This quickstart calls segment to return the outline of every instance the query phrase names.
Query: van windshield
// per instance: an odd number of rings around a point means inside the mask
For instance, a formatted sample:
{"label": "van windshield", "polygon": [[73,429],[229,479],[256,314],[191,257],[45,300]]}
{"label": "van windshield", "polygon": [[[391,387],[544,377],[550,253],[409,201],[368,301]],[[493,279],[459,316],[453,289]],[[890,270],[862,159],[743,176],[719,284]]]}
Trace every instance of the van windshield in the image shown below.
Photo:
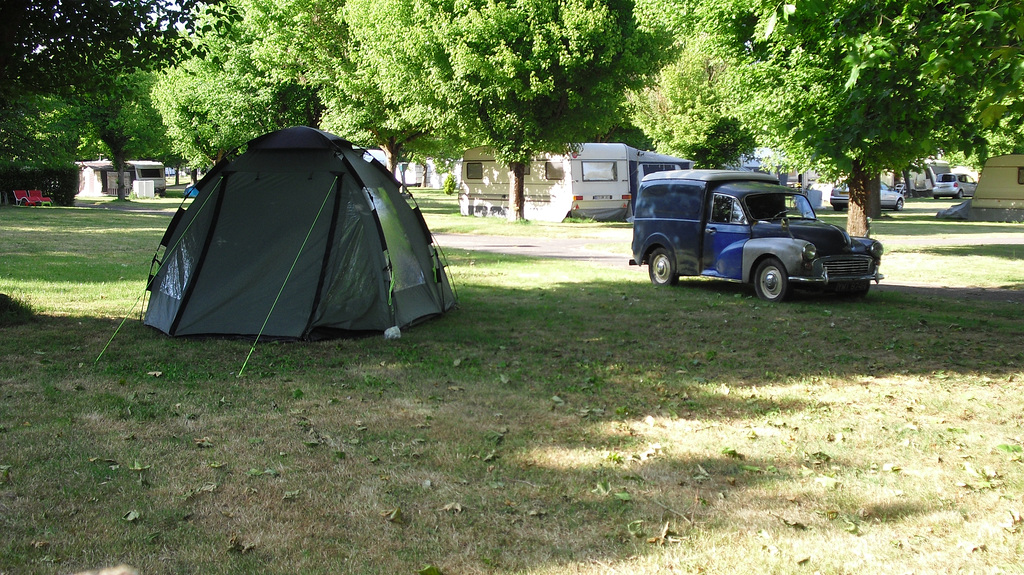
{"label": "van windshield", "polygon": [[753,220],[771,220],[785,217],[794,218],[815,219],[815,214],[808,200],[803,195],[797,194],[775,193],[764,193],[747,195],[744,202],[750,215]]}

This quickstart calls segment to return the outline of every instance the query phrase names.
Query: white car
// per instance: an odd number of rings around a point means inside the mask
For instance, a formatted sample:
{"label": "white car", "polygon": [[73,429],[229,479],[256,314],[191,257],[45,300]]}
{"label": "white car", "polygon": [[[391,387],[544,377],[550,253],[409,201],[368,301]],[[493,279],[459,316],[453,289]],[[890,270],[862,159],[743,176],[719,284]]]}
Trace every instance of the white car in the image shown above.
{"label": "white car", "polygon": [[[897,211],[903,210],[905,203],[904,197],[902,193],[891,188],[883,182],[880,186],[880,203],[882,209],[889,209]],[[838,211],[847,210],[849,202],[849,191],[846,184],[842,184],[834,187],[830,197],[830,203],[834,210]]]}
{"label": "white car", "polygon": [[935,200],[941,197],[951,197],[956,199],[960,199],[964,197],[973,197],[978,183],[969,175],[961,174],[947,173],[945,174],[939,174],[932,191],[932,195]]}

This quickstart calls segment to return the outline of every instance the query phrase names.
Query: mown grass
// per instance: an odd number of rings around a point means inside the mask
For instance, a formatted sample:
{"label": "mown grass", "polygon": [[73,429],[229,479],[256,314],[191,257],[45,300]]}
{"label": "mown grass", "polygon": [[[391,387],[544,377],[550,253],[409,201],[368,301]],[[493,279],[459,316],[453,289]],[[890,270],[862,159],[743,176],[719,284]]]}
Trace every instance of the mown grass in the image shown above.
{"label": "mown grass", "polygon": [[[654,290],[642,271],[456,250],[447,252],[462,302],[459,309],[387,341],[380,337],[311,343],[259,345],[242,378],[236,376],[251,344],[243,341],[170,339],[139,324],[137,303],[155,245],[171,215],[86,209],[0,210],[0,292],[29,302],[36,316],[28,323],[0,329],[0,573],[61,573],[126,562],[144,573],[412,573],[429,564],[446,573],[882,573],[1017,572],[1024,547],[1023,448],[1024,315],[1018,304],[966,302],[874,291],[861,302],[807,294],[786,305],[765,305],[743,287],[690,279],[677,289]],[[939,243],[908,248],[907,261],[928,254],[939,267],[974,255],[1020,263],[1013,247],[990,245],[971,252]],[[470,220],[478,233],[550,227]],[[424,208],[435,232],[452,219],[439,199]],[[567,224],[585,237],[603,237],[602,224]],[[125,315],[131,316],[98,362],[97,357]]]}

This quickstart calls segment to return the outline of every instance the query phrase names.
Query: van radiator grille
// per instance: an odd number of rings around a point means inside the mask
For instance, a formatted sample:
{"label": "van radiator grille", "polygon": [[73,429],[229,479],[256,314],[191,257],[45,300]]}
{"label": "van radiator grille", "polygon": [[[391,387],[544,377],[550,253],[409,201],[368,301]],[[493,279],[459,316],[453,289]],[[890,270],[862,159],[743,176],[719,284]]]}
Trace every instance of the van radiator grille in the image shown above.
{"label": "van radiator grille", "polygon": [[859,257],[841,257],[831,258],[822,262],[827,273],[830,278],[836,278],[868,275],[872,273],[873,262],[870,257],[861,256]]}

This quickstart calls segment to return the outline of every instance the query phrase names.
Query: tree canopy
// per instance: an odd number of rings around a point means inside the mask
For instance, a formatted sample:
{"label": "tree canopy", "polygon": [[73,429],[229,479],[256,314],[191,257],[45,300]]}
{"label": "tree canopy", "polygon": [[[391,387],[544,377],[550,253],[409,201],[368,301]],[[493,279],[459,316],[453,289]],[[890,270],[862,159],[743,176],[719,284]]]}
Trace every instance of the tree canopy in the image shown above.
{"label": "tree canopy", "polygon": [[734,87],[731,81],[730,63],[712,44],[715,39],[710,35],[696,33],[682,41],[678,56],[658,74],[656,83],[629,94],[633,120],[651,137],[660,151],[692,159],[698,168],[718,168],[737,164],[741,155],[752,153],[756,146],[754,134],[734,116],[730,92]]}
{"label": "tree canopy", "polygon": [[410,155],[423,157],[433,152],[461,153],[460,131],[452,122],[453,115],[424,88],[426,70],[422,65],[432,44],[433,28],[415,26],[413,20],[414,3],[407,0],[334,0],[317,6],[318,17],[303,19],[305,30],[298,42],[308,59],[310,77],[320,88],[326,109],[323,123],[325,129],[342,135],[360,145],[379,148],[384,151],[389,169],[394,170],[398,162]]}
{"label": "tree canopy", "polygon": [[[139,68],[151,68],[171,60],[189,47],[184,32],[194,30],[195,16],[201,7],[211,8],[222,17],[232,12],[218,0],[118,0],[5,0],[0,6],[0,103],[14,90],[50,94],[63,92],[94,76]],[[229,23],[231,18],[217,20],[218,25]]]}
{"label": "tree canopy", "polygon": [[[847,228],[861,236],[867,232],[867,217],[878,210],[877,178],[884,169],[899,170],[942,149],[965,149],[974,144],[975,125],[968,120],[976,86],[960,87],[950,78],[932,76],[926,70],[930,55],[920,47],[929,41],[926,24],[942,17],[943,7],[926,0],[880,0],[868,3],[845,0],[837,2],[811,1],[798,7],[765,2],[757,8],[758,23],[735,41],[747,49],[740,53],[742,79],[749,96],[741,107],[747,118],[762,125],[767,145],[784,153],[794,167],[819,169],[829,175],[850,179],[851,203]],[[885,61],[874,66],[858,66],[856,56]]]}
{"label": "tree canopy", "polygon": [[620,112],[626,89],[639,89],[663,63],[668,40],[636,25],[633,0],[435,0],[417,3],[416,23],[422,29],[436,31],[430,39],[427,85],[455,115],[474,142],[492,148],[498,161],[511,166],[510,217],[523,219],[523,167],[536,152],[564,152],[570,144],[594,138],[621,122]]}
{"label": "tree canopy", "polygon": [[173,151],[195,166],[208,166],[220,161],[226,154],[263,133],[294,125],[319,125],[323,109],[318,92],[282,55],[288,53],[286,40],[270,32],[274,29],[269,23],[281,16],[278,5],[246,0],[236,4],[244,18],[227,31],[196,36],[193,41],[199,45],[201,54],[187,59],[163,73],[154,91],[155,103],[167,127]]}
{"label": "tree canopy", "polygon": [[[764,0],[187,0],[11,0],[0,5],[0,148],[6,161],[63,158],[84,125],[76,114],[109,105],[113,78],[176,64],[152,90],[178,156],[203,165],[261,133],[293,124],[317,125],[364,145],[384,148],[393,163],[411,156],[450,155],[469,145],[488,145],[512,170],[514,215],[522,217],[522,166],[539,152],[563,152],[571,142],[602,141],[635,123],[660,150],[692,158],[703,166],[721,166],[756,143],[781,151],[792,167],[813,168],[827,176],[852,179],[850,229],[859,233],[876,206],[872,182],[881,170],[897,170],[936,153],[961,152],[982,162],[987,152],[1021,151],[1024,138],[1016,124],[1024,114],[1024,6],[1017,0],[940,1],[910,0],[768,2]],[[36,146],[50,135],[56,143],[51,153]],[[74,95],[89,106],[72,106]]]}

